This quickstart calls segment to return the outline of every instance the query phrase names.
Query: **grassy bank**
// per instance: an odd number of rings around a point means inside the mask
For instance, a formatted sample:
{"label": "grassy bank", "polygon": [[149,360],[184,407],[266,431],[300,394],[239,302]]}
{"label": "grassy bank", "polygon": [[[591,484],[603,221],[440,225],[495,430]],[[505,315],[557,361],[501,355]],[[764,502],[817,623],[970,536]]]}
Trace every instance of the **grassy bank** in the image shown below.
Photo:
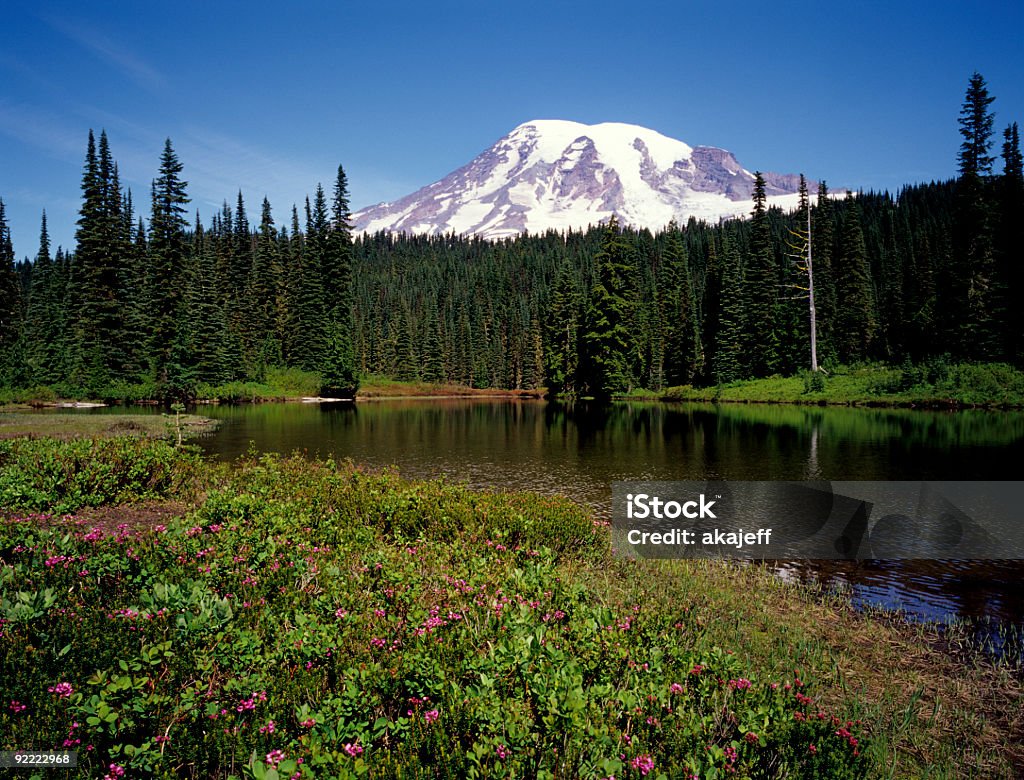
{"label": "grassy bank", "polygon": [[[318,395],[321,383],[319,374],[292,368],[268,368],[262,381],[235,381],[218,384],[197,384],[191,390],[189,395],[199,402],[243,403],[247,402],[280,401]],[[102,388],[85,388],[62,384],[14,389],[0,387],[0,404],[29,404],[35,406],[53,405],[65,400],[92,401],[120,404],[143,404],[156,403],[161,396],[160,388],[154,383],[139,383],[114,382]]]}
{"label": "grassy bank", "polygon": [[[798,376],[739,381],[715,387],[695,388],[690,386],[674,387],[653,396],[670,401],[752,402],[818,404],[947,407],[967,407],[980,406],[1014,408],[1024,407],[1024,373],[1006,364],[955,364],[934,363],[924,366],[889,367],[880,365],[836,368],[830,375],[805,373]],[[647,393],[637,393],[633,397],[652,396]]]}
{"label": "grassy bank", "polygon": [[[319,396],[321,382],[318,374],[297,369],[270,368],[263,381],[236,381],[214,385],[200,384],[193,389],[192,394],[198,403],[252,403],[294,400]],[[9,405],[53,406],[63,401],[98,401],[120,404],[149,404],[160,396],[158,388],[151,384],[115,383],[108,387],[93,391],[67,386],[42,386],[20,389],[0,389],[0,406]],[[483,389],[452,383],[436,383],[421,381],[402,381],[375,375],[362,378],[357,397],[363,399],[410,397],[513,397],[542,398],[545,390],[514,390],[491,388]]]}
{"label": "grassy bank", "polygon": [[45,437],[59,439],[129,437],[157,439],[176,439],[179,428],[184,440],[209,434],[216,429],[217,421],[201,416],[188,414],[174,415],[92,414],[70,413],[37,413],[22,409],[9,408],[0,412],[0,439],[23,437]]}
{"label": "grassy bank", "polygon": [[406,397],[513,397],[536,398],[543,397],[545,390],[512,390],[492,388],[482,389],[451,383],[435,383],[420,381],[401,381],[379,376],[367,376],[362,381],[357,398],[364,399]]}
{"label": "grassy bank", "polygon": [[[1001,669],[963,664],[930,649],[927,635],[858,616],[841,602],[780,582],[759,568],[704,562],[628,562],[609,559],[608,530],[573,503],[552,498],[474,493],[443,482],[415,483],[345,465],[266,456],[218,471],[161,442],[112,440],[93,447],[41,440],[0,442],[0,503],[7,508],[0,538],[0,747],[78,748],[84,774],[177,777],[609,777],[1009,777],[1023,767],[1020,691]],[[117,503],[176,500],[177,517],[118,509]],[[119,511],[139,527],[115,522]]]}
{"label": "grassy bank", "polygon": [[[679,386],[660,391],[637,389],[621,399],[625,400],[646,400],[898,406],[917,406],[941,408],[972,407],[1024,408],[1024,372],[1006,364],[951,364],[935,360],[923,365],[890,366],[877,364],[833,368],[832,372],[739,381],[712,387]],[[198,385],[193,392],[199,403],[247,403],[293,400],[319,395],[320,375],[296,369],[270,369],[262,382],[232,382],[216,385]],[[480,389],[452,383],[398,380],[372,374],[363,378],[356,398],[364,400],[405,397],[496,397],[543,398],[547,390]],[[38,387],[14,390],[0,388],[0,404],[52,405],[61,400],[103,401],[114,403],[150,403],[160,395],[156,386],[118,383],[93,393],[73,387]]]}

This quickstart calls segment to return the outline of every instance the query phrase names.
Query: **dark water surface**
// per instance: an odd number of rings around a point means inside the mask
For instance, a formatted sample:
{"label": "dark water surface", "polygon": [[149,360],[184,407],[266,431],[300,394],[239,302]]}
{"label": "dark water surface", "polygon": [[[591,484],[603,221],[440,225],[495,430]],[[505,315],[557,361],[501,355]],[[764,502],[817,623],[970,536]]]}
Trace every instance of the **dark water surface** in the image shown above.
{"label": "dark water surface", "polygon": [[[561,494],[587,504],[607,518],[613,480],[1018,480],[1024,478],[1024,413],[975,410],[952,412],[756,405],[664,404],[620,404],[604,409],[550,405],[539,401],[456,399],[361,401],[357,406],[322,408],[314,403],[200,407],[198,412],[221,420],[219,431],[199,444],[218,459],[234,459],[254,445],[256,450],[331,455],[379,467],[395,465],[404,476],[420,478],[446,477],[475,487]],[[899,608],[924,619],[991,618],[1003,625],[1024,625],[1024,564],[1017,562],[802,562],[783,566],[787,575],[851,586],[855,602]]]}

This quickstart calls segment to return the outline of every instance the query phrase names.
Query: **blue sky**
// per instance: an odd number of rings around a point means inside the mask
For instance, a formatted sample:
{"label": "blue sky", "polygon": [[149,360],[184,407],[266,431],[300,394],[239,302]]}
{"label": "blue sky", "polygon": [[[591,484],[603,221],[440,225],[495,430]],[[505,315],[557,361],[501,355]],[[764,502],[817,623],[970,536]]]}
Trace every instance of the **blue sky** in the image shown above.
{"label": "blue sky", "polygon": [[353,208],[400,196],[444,176],[525,120],[540,118],[637,123],[684,141],[729,148],[746,168],[800,173],[844,187],[897,190],[902,184],[953,177],[959,140],[956,120],[970,74],[979,70],[995,98],[997,145],[1007,122],[1024,122],[1024,4],[1017,2],[779,2],[506,2],[476,1],[239,3],[29,2],[5,2],[0,33],[0,185],[18,257],[36,253],[40,212],[46,208],[54,242],[72,245],[87,132],[105,127],[125,185],[132,188],[137,207],[145,208],[164,139],[170,136],[185,168],[191,199],[205,220],[241,189],[253,220],[266,194],[280,224],[319,180],[328,186],[339,162],[349,174]]}

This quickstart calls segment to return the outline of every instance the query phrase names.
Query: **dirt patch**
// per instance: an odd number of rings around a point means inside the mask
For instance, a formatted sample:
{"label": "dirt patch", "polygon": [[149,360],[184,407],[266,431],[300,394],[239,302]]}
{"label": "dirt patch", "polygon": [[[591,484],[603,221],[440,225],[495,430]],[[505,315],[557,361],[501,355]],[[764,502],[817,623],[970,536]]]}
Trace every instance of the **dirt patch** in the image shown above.
{"label": "dirt patch", "polygon": [[152,501],[126,505],[82,508],[75,515],[76,521],[81,521],[83,526],[90,528],[98,527],[108,534],[117,534],[120,525],[127,525],[130,531],[147,530],[159,525],[167,525],[172,521],[187,514],[193,507],[185,502],[173,501]]}

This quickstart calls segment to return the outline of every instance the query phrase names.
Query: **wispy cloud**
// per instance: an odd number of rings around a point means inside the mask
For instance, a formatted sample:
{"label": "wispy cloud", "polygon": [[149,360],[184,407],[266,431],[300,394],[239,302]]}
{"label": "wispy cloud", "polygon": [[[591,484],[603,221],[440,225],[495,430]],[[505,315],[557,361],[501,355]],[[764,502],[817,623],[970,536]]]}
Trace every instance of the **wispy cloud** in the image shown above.
{"label": "wispy cloud", "polygon": [[17,103],[0,100],[0,132],[27,144],[40,148],[60,159],[83,158],[85,145],[85,136],[80,132],[73,132],[67,125],[65,119],[53,112]]}
{"label": "wispy cloud", "polygon": [[44,19],[53,28],[87,49],[97,57],[119,70],[128,78],[149,91],[157,92],[166,86],[166,79],[155,69],[124,46],[98,31],[78,21],[72,22],[66,19],[49,16]]}
{"label": "wispy cloud", "polygon": [[[250,198],[267,196],[273,205],[276,219],[280,224],[292,206],[307,194],[312,194],[318,181],[322,182],[328,191],[333,182],[334,170],[319,170],[308,161],[270,152],[257,146],[243,142],[232,136],[199,126],[189,126],[184,129],[184,135],[172,140],[185,168],[184,174],[194,185],[193,198],[208,205],[219,206],[225,198],[230,199],[240,189]],[[250,202],[250,211],[256,211],[259,202]]]}

